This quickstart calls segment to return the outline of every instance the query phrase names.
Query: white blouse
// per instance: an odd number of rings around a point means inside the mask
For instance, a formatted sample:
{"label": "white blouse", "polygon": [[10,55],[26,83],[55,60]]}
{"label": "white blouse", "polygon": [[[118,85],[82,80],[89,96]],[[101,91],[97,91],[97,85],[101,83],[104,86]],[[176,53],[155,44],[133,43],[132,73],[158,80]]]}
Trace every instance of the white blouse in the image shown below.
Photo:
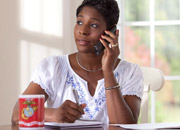
{"label": "white blouse", "polygon": [[[60,106],[66,100],[70,100],[74,102],[75,102],[75,99],[72,90],[72,88],[76,89],[78,93],[78,99],[80,104],[86,103],[85,104],[87,105],[84,109],[85,114],[81,117],[82,119],[103,121],[103,122],[107,123],[109,119],[108,118],[106,102],[104,82],[104,78],[98,81],[94,96],[93,96],[89,93],[87,81],[81,78],[78,74],[74,72],[70,65],[68,55],[64,55],[62,56],[53,56],[43,59],[36,69],[31,78],[31,81],[40,85],[45,91],[48,95],[49,97],[47,100],[47,107],[50,108],[56,108]],[[143,94],[143,76],[141,71],[138,65],[127,62],[128,61],[121,60],[120,62],[114,71],[114,75],[116,79],[120,86],[120,90],[123,96],[124,95],[135,95],[141,99]]]}

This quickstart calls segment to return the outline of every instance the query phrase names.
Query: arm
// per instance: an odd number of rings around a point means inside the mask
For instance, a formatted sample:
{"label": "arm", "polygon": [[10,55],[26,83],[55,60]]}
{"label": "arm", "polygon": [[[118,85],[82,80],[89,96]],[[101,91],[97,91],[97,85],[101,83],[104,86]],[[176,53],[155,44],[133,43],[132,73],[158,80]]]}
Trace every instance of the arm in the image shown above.
{"label": "arm", "polygon": [[[23,95],[25,95],[30,94],[28,95],[35,94],[41,94],[45,95],[45,101],[48,97],[48,96],[45,92],[39,85],[32,82],[31,82],[28,87],[23,93]],[[18,123],[19,119],[18,115],[19,117],[19,101],[17,101],[14,107],[11,121],[13,125],[19,124]]]}
{"label": "arm", "polygon": [[[106,99],[107,107],[110,123],[115,123],[126,124],[137,123],[140,109],[140,105],[141,101],[138,97],[134,96],[127,96],[123,97],[119,89],[118,88],[116,89],[106,90]],[[111,86],[115,86],[117,84],[115,80],[113,73],[110,77],[110,75],[105,78],[105,83],[107,87]],[[112,77],[114,78],[109,78]]]}
{"label": "arm", "polygon": [[[73,102],[68,100],[66,100],[60,107],[56,108],[45,108],[45,121],[62,122],[73,122],[77,119],[81,117],[81,116],[84,112],[83,109],[86,105],[85,104],[81,104],[80,106]],[[31,82],[27,89],[25,90],[23,94],[25,95],[30,94],[41,94],[45,95],[45,101],[47,100],[48,96],[45,91],[41,88],[41,86],[35,83]],[[18,116],[19,112],[18,110],[19,108],[18,103],[19,105],[18,100],[14,108],[12,116],[12,124],[14,125],[18,124],[19,119]]]}
{"label": "arm", "polygon": [[[140,109],[140,104],[141,100],[138,97],[134,96],[127,96],[123,97],[120,91],[116,88],[117,89],[106,90],[106,99],[108,114],[110,123],[126,124],[133,123],[137,123],[138,118]],[[108,41],[109,41],[111,45],[115,45],[118,44],[118,38],[119,32],[117,31],[115,36],[112,32],[108,31],[106,31],[104,32],[110,36],[101,36],[102,39],[100,39],[105,48],[104,53],[102,60],[102,66],[105,83],[105,88],[117,85],[117,82],[114,76],[113,70],[117,64],[118,55],[120,54],[120,51],[118,46],[117,46],[110,48],[106,43],[104,40],[104,39]]]}

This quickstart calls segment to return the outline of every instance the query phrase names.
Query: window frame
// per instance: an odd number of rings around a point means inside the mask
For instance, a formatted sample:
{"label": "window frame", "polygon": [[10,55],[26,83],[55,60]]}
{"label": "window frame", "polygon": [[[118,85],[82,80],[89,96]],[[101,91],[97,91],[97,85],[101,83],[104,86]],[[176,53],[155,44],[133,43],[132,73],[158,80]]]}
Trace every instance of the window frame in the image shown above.
{"label": "window frame", "polygon": [[[133,27],[131,26],[138,27],[149,27],[150,29],[150,61],[150,67],[155,67],[155,27],[160,26],[178,25],[180,25],[180,20],[170,20],[156,21],[155,18],[155,14],[154,16],[155,11],[153,10],[155,10],[154,5],[155,5],[154,1],[156,0],[149,0],[149,13],[150,18],[149,21],[125,21],[124,10],[125,12],[125,0],[117,0],[118,4],[119,4],[120,12],[120,17],[117,27],[118,25],[120,35],[119,36],[119,41],[121,49],[121,51],[120,58],[123,59],[125,58],[124,53],[125,55],[125,46],[124,48],[125,40],[125,27],[128,26]],[[156,122],[155,117],[155,93],[153,92],[151,92],[151,123],[155,123]],[[180,80],[180,75],[178,76],[164,75],[165,80],[169,80],[171,81],[176,80]]]}

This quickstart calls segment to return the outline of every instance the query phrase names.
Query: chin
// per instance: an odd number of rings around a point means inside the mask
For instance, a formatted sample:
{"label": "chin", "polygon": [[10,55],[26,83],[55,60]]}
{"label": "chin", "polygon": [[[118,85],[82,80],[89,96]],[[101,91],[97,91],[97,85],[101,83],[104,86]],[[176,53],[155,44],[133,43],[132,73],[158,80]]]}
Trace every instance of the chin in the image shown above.
{"label": "chin", "polygon": [[95,55],[94,50],[86,49],[78,48],[78,50],[77,48],[78,52],[82,53],[91,54],[89,53],[93,54],[94,53]]}
{"label": "chin", "polygon": [[85,47],[81,46],[77,46],[77,48],[78,52],[83,53],[94,53],[94,48],[89,49],[91,48],[89,47],[87,47],[83,46]]}

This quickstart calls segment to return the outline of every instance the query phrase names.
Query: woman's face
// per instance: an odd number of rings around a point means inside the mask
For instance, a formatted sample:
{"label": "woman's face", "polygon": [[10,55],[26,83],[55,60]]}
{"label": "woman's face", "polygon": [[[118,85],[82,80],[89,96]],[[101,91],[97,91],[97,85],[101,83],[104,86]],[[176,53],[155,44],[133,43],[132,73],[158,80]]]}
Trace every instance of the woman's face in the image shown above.
{"label": "woman's face", "polygon": [[94,47],[93,47],[98,41],[101,35],[106,29],[106,25],[105,21],[103,17],[97,10],[92,7],[85,6],[78,15],[77,17],[76,24],[74,28],[74,34],[75,40],[77,47],[77,48],[79,52],[88,53],[94,53]]}

